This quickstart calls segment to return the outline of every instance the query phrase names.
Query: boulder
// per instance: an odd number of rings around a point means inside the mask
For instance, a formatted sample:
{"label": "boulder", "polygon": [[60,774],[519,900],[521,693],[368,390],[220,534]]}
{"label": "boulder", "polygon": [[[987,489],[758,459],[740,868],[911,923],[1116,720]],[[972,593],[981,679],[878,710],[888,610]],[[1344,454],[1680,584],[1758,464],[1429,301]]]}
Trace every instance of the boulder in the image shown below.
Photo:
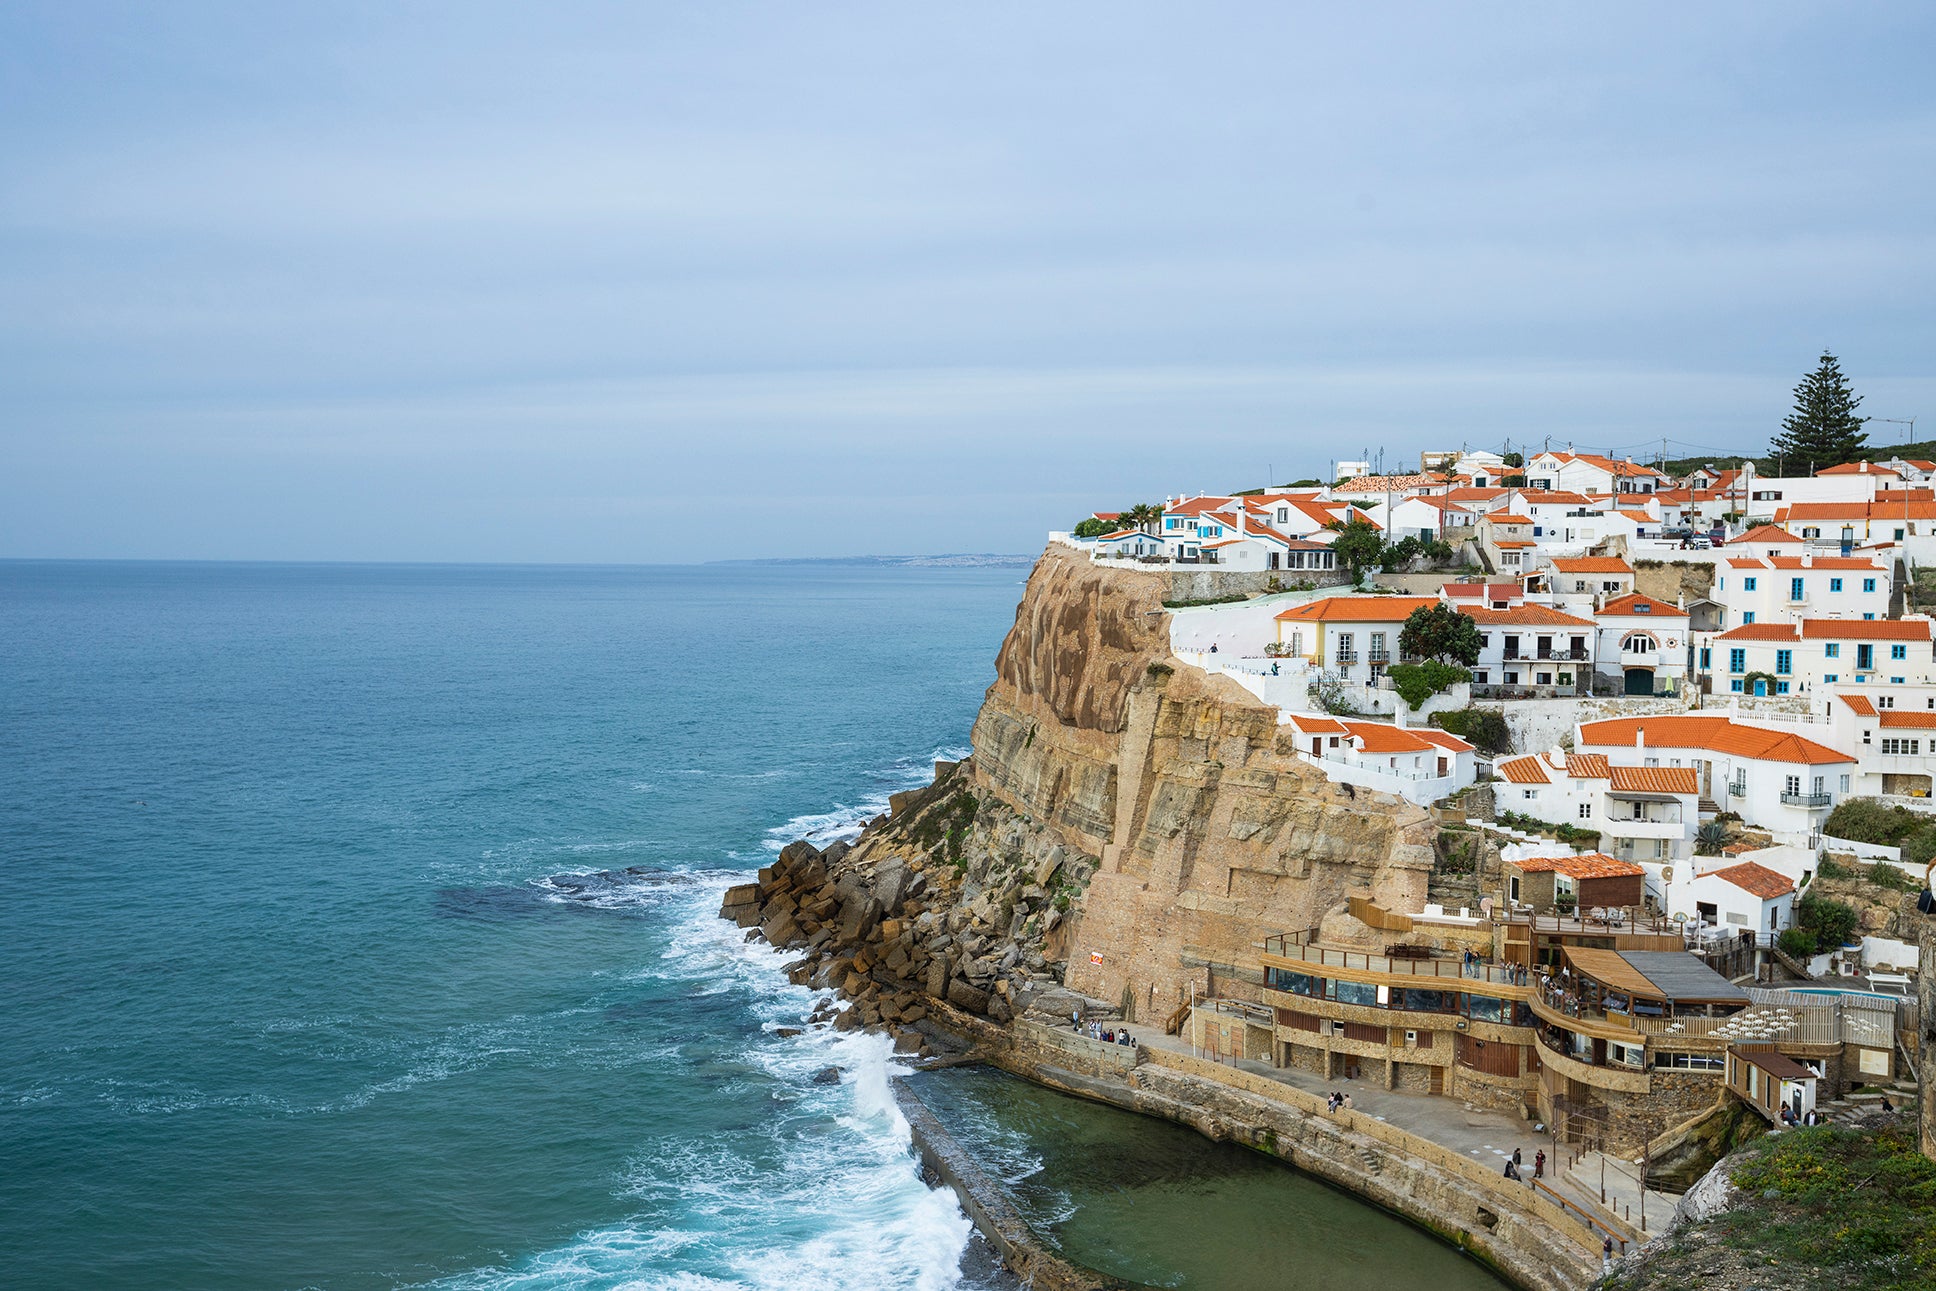
{"label": "boulder", "polygon": [[1011,1021],[1014,1015],[1008,1001],[1000,995],[988,997],[986,1012],[988,1017],[997,1022],[1005,1024]]}
{"label": "boulder", "polygon": [[943,998],[947,992],[949,980],[949,964],[944,956],[935,960],[929,966],[926,982],[926,990],[928,995],[935,998]]}
{"label": "boulder", "polygon": [[850,1008],[839,1013],[834,1021],[834,1029],[838,1032],[848,1032],[861,1028],[862,1020],[857,1010]]}
{"label": "boulder", "polygon": [[804,1033],[802,1028],[796,1027],[776,1027],[773,1033],[776,1036],[782,1038],[789,1038],[796,1037]]}
{"label": "boulder", "polygon": [[806,862],[818,859],[821,855],[820,850],[804,839],[787,844],[779,853],[774,869],[781,872],[789,872]]}
{"label": "boulder", "polygon": [[923,1038],[919,1032],[908,1030],[898,1030],[895,1035],[893,1050],[896,1054],[911,1054],[918,1053],[923,1043]]}
{"label": "boulder", "polygon": [[947,1000],[957,1007],[974,1014],[985,1014],[989,1006],[989,996],[987,992],[965,982],[957,980],[948,984]]}
{"label": "boulder", "polygon": [[823,1085],[831,1085],[841,1083],[842,1069],[837,1066],[829,1066],[819,1071],[811,1078],[813,1083]]}
{"label": "boulder", "polygon": [[1039,887],[1046,887],[1050,880],[1062,867],[1066,855],[1063,847],[1059,844],[1051,847],[1040,863],[1036,867],[1033,874],[1033,882]]}

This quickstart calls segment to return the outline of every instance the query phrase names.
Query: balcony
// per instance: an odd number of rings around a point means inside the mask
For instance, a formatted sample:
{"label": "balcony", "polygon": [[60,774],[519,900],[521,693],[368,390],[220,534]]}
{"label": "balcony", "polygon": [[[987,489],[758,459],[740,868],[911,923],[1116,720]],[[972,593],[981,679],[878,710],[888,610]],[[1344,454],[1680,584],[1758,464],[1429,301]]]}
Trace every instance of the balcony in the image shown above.
{"label": "balcony", "polygon": [[[1610,818],[1601,823],[1601,832],[1616,839],[1682,840],[1685,836],[1685,825],[1677,820],[1673,821],[1623,818]],[[1665,859],[1648,856],[1648,860]],[[1620,857],[1619,859],[1640,859],[1633,857]]]}
{"label": "balcony", "polygon": [[1340,649],[1332,652],[1331,659],[1332,663],[1339,666],[1347,666],[1359,662],[1359,652],[1354,649]]}
{"label": "balcony", "polygon": [[1381,648],[1372,648],[1367,653],[1366,657],[1368,662],[1372,664],[1387,664],[1391,662],[1391,654],[1389,650]]}
{"label": "balcony", "polygon": [[1279,934],[1266,938],[1264,945],[1266,955],[1319,967],[1332,967],[1404,976],[1462,980],[1468,983],[1483,982],[1503,987],[1525,986],[1526,975],[1507,966],[1480,962],[1467,966],[1457,954],[1437,955],[1427,958],[1404,958],[1356,951],[1334,950],[1303,944],[1306,934]]}
{"label": "balcony", "polygon": [[1780,802],[1784,805],[1813,809],[1826,808],[1832,804],[1832,795],[1826,792],[1806,793],[1797,793],[1783,792],[1780,796]]}
{"label": "balcony", "polygon": [[1537,658],[1542,661],[1575,662],[1586,661],[1590,654],[1585,648],[1555,648],[1543,648],[1537,651]]}
{"label": "balcony", "polygon": [[1662,661],[1662,651],[1634,651],[1624,652],[1618,656],[1619,662],[1623,667],[1655,669],[1660,668]]}
{"label": "balcony", "polygon": [[1745,783],[1730,783],[1727,790],[1730,797],[1739,798],[1744,798],[1747,792]]}

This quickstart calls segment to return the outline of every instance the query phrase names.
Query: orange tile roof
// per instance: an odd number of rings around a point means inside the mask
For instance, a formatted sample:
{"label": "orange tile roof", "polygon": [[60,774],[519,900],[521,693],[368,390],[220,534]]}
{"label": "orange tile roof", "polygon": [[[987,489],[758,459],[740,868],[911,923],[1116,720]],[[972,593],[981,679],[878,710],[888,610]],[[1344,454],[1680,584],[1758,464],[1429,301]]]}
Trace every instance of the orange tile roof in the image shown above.
{"label": "orange tile roof", "polygon": [[1611,769],[1606,755],[1590,754],[1568,754],[1565,760],[1566,771],[1569,777],[1587,779],[1603,779],[1611,777]]}
{"label": "orange tile roof", "polygon": [[1829,747],[1789,733],[1737,724],[1725,717],[1698,715],[1666,715],[1646,717],[1609,719],[1581,724],[1579,741],[1587,746],[1633,748],[1639,735],[1647,748],[1696,748],[1731,755],[1785,763],[1813,765],[1852,763],[1855,759]]}
{"label": "orange tile roof", "polygon": [[1488,519],[1494,524],[1530,524],[1534,522],[1529,517],[1502,512],[1490,513]]}
{"label": "orange tile roof", "polygon": [[1522,499],[1530,504],[1543,505],[1558,504],[1580,506],[1588,504],[1593,500],[1586,495],[1568,490],[1548,490],[1528,489],[1523,492]]}
{"label": "orange tile roof", "polygon": [[1457,752],[1472,750],[1474,746],[1460,737],[1435,728],[1419,727],[1410,729],[1417,737],[1437,746]]}
{"label": "orange tile roof", "polygon": [[1809,619],[1801,624],[1803,638],[1810,639],[1932,641],[1932,628],[1936,626],[1931,620],[1910,618],[1897,620]]}
{"label": "orange tile roof", "polygon": [[1754,862],[1744,862],[1725,868],[1711,871],[1701,877],[1720,878],[1762,899],[1776,898],[1794,890],[1793,882],[1779,873]]}
{"label": "orange tile roof", "polygon": [[1900,729],[1936,729],[1936,712],[1924,711],[1911,711],[1883,710],[1880,714],[1880,725],[1885,728]]}
{"label": "orange tile roof", "polygon": [[1901,478],[1900,473],[1892,469],[1867,461],[1856,461],[1822,469],[1815,472],[1817,476],[1866,475],[1882,475],[1894,478]]}
{"label": "orange tile roof", "polygon": [[1375,596],[1332,596],[1288,609],[1275,616],[1278,621],[1307,622],[1402,622],[1415,610],[1436,605],[1438,599],[1430,597]]}
{"label": "orange tile roof", "polygon": [[1773,524],[1764,524],[1752,528],[1725,544],[1729,546],[1764,543],[1787,543],[1798,544],[1803,540]]}
{"label": "orange tile roof", "polygon": [[1578,879],[1591,879],[1640,876],[1645,874],[1644,868],[1636,863],[1619,860],[1602,853],[1589,853],[1570,857],[1534,857],[1508,862],[1525,873],[1554,872]]}
{"label": "orange tile roof", "polygon": [[1512,783],[1525,784],[1545,784],[1550,782],[1543,759],[1536,755],[1526,755],[1495,764],[1496,770]]}
{"label": "orange tile roof", "polygon": [[1687,613],[1676,606],[1643,595],[1633,594],[1610,601],[1597,612],[1601,616],[1620,616],[1624,615],[1643,616],[1656,619],[1672,617],[1687,618]]}
{"label": "orange tile roof", "polygon": [[1444,732],[1432,731],[1430,735],[1438,738],[1427,738],[1427,732],[1421,729],[1401,728],[1394,725],[1372,722],[1346,721],[1344,725],[1350,734],[1358,740],[1361,751],[1373,753],[1399,753],[1428,751],[1435,748],[1470,749],[1470,745]]}
{"label": "orange tile roof", "polygon": [[1226,496],[1210,496],[1206,495],[1166,505],[1162,512],[1167,516],[1197,516],[1231,505],[1236,499]]}
{"label": "orange tile roof", "polygon": [[1883,567],[1875,563],[1872,558],[1854,557],[1826,556],[1809,557],[1806,564],[1803,557],[1778,555],[1771,555],[1766,559],[1772,567],[1785,570],[1822,569],[1853,570],[1866,570],[1879,573],[1884,572]]}
{"label": "orange tile roof", "polygon": [[1347,728],[1336,719],[1299,714],[1293,717],[1290,722],[1306,733],[1315,734],[1348,734]]}
{"label": "orange tile roof", "polygon": [[1614,767],[1611,776],[1611,788],[1617,791],[1675,794],[1699,794],[1698,774],[1693,767]]}
{"label": "orange tile roof", "polygon": [[1844,695],[1837,696],[1851,709],[1859,715],[1873,717],[1877,715],[1877,711],[1867,697],[1859,695]]}
{"label": "orange tile roof", "polygon": [[1484,607],[1460,607],[1460,612],[1469,616],[1481,627],[1525,625],[1530,626],[1574,627],[1589,628],[1595,626],[1591,621],[1575,617],[1545,606],[1526,604],[1503,610],[1495,610]]}
{"label": "orange tile roof", "polygon": [[1620,573],[1631,574],[1635,572],[1625,559],[1615,557],[1556,558],[1552,563],[1555,569],[1564,573]]}
{"label": "orange tile roof", "polygon": [[1794,624],[1757,623],[1742,625],[1717,635],[1713,640],[1720,641],[1791,641],[1800,639]]}
{"label": "orange tile roof", "polygon": [[1496,539],[1492,544],[1503,550],[1513,550],[1530,548],[1534,546],[1533,542],[1525,540],[1510,540]]}

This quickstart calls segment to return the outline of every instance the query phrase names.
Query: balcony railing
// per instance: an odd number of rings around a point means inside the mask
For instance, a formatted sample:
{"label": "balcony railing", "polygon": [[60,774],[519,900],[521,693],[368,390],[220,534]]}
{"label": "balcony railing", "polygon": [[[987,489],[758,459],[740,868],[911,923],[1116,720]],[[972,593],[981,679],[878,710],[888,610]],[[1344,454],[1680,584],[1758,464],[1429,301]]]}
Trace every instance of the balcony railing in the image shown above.
{"label": "balcony railing", "polygon": [[1832,795],[1826,792],[1808,793],[1797,793],[1783,792],[1780,796],[1781,804],[1813,809],[1831,805]]}
{"label": "balcony railing", "polygon": [[1390,663],[1391,655],[1388,649],[1374,648],[1367,651],[1367,661],[1371,663]]}
{"label": "balcony railing", "polygon": [[1298,939],[1306,934],[1272,936],[1265,941],[1265,953],[1284,959],[1300,961],[1313,966],[1362,970],[1396,975],[1479,981],[1501,986],[1527,985],[1526,973],[1509,966],[1483,963],[1465,964],[1457,957],[1418,959],[1396,958],[1364,952],[1325,949],[1300,943]]}
{"label": "balcony railing", "polygon": [[1732,797],[1746,797],[1746,788],[1745,783],[1730,783],[1728,786],[1728,794]]}
{"label": "balcony railing", "polygon": [[1588,657],[1588,651],[1583,648],[1548,648],[1537,651],[1537,658],[1541,660],[1556,661],[1585,661]]}
{"label": "balcony railing", "polygon": [[1331,658],[1333,663],[1341,665],[1355,664],[1360,656],[1355,649],[1341,649],[1332,652]]}

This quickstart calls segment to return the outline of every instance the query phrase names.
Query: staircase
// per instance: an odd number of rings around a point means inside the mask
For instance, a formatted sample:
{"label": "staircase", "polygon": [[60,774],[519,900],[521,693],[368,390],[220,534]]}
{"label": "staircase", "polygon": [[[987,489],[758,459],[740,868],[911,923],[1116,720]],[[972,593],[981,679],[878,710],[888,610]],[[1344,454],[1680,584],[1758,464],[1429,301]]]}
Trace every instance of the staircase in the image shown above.
{"label": "staircase", "polygon": [[1797,978],[1806,981],[1813,981],[1817,980],[1806,967],[1775,945],[1771,945],[1768,949],[1772,959]]}
{"label": "staircase", "polygon": [[1920,1090],[1914,1082],[1898,1077],[1886,1086],[1866,1086],[1818,1106],[1818,1110],[1832,1122],[1845,1119],[1852,1112],[1878,1109],[1885,1095],[1896,1110],[1913,1107],[1919,1102]]}
{"label": "staircase", "polygon": [[1721,807],[1716,801],[1706,796],[1698,798],[1697,811],[1700,816],[1718,816],[1721,812]]}

